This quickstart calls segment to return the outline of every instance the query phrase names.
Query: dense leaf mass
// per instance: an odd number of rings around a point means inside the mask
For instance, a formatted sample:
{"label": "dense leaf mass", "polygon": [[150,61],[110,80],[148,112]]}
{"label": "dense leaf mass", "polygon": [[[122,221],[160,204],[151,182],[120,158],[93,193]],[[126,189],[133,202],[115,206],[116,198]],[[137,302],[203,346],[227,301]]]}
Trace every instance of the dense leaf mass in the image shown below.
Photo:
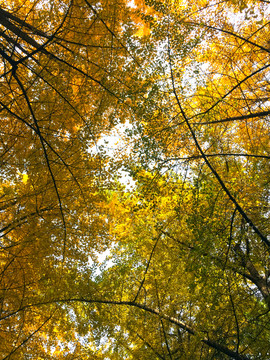
{"label": "dense leaf mass", "polygon": [[131,0],[1,0],[0,5],[0,107],[1,111],[0,144],[1,179],[0,186],[0,360],[46,359],[141,360],[208,360],[212,359],[265,360],[270,359],[270,230],[269,226],[270,168],[269,118],[270,62],[269,0],[229,0],[218,2],[211,0]]}

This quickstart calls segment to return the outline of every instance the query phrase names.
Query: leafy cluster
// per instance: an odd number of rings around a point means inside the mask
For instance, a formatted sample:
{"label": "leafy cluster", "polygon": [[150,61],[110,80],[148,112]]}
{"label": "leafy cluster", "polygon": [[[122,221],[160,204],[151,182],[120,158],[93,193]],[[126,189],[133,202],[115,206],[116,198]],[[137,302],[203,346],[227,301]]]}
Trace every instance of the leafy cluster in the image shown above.
{"label": "leafy cluster", "polygon": [[109,0],[9,0],[0,2],[0,106],[1,112],[0,145],[1,176],[0,189],[0,359],[91,359],[95,360],[210,359],[262,360],[270,357],[269,312],[270,308],[269,167],[270,152],[269,133],[269,2],[263,0],[191,1],[136,0],[132,2]]}

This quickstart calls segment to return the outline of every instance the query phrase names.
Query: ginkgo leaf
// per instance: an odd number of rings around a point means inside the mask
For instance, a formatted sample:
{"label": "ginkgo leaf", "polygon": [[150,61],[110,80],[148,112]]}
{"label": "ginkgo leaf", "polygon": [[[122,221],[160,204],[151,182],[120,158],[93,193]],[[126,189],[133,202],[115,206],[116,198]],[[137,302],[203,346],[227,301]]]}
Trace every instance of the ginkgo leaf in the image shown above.
{"label": "ginkgo leaf", "polygon": [[257,0],[215,2],[211,0],[187,1],[96,1],[82,0],[20,1],[6,0],[0,4],[0,94],[1,119],[0,140],[1,180],[0,185],[0,359],[90,359],[97,360],[208,359],[270,359],[269,332],[270,287],[269,282],[269,158],[269,35],[268,2]]}

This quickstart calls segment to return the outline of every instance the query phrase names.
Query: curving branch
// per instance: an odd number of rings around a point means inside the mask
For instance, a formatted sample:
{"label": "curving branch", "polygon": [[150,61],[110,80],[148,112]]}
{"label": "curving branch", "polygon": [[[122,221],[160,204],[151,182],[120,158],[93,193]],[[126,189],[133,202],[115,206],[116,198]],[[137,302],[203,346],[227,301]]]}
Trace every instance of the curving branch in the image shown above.
{"label": "curving branch", "polygon": [[[190,21],[188,21],[183,23],[195,26],[202,27],[203,27],[220,32],[230,35],[241,40],[245,43],[247,43],[256,47],[268,53],[270,53],[270,50],[265,47],[250,40],[232,31],[215,27],[204,23],[198,23]],[[269,24],[269,22],[264,25],[265,26]]]}
{"label": "curving branch", "polygon": [[[168,39],[168,52],[170,71],[173,92],[179,108],[182,115],[190,132],[194,142],[199,152],[204,160],[206,164],[218,181],[222,188],[229,198],[234,204],[241,215],[248,225],[249,224],[256,234],[260,237],[263,242],[268,248],[270,251],[270,242],[264,234],[263,234],[249,217],[227,187],[213,166],[209,161],[207,157],[199,143],[194,131],[184,110],[181,103],[176,90],[173,71],[169,37]],[[241,81],[236,85],[219,100],[207,110],[199,114],[202,115],[208,112],[216,106],[223,99],[232,92],[245,81],[256,73],[270,67],[270,63],[254,72]]]}
{"label": "curving branch", "polygon": [[52,301],[36,303],[34,304],[22,306],[21,308],[11,313],[6,315],[0,319],[0,321],[6,319],[19,313],[20,312],[33,307],[37,307],[45,305],[58,304],[67,304],[75,302],[79,303],[94,304],[110,305],[131,307],[139,309],[152,314],[175,325],[181,329],[194,336],[199,337],[201,342],[216,350],[221,353],[226,355],[236,360],[249,360],[249,357],[232,350],[226,346],[216,342],[208,337],[206,338],[202,338],[198,331],[193,328],[185,323],[158,310],[159,309],[154,309],[146,305],[134,302],[135,301],[128,301],[106,300],[97,299],[77,298],[70,298],[66,299],[57,299]]}

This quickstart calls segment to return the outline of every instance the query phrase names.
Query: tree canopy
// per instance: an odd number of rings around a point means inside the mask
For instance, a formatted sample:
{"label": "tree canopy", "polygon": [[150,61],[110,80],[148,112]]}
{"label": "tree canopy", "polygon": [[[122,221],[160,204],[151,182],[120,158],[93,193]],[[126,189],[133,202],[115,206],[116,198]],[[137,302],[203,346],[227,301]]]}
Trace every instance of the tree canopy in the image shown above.
{"label": "tree canopy", "polygon": [[132,1],[112,0],[6,0],[0,2],[0,106],[1,116],[0,139],[1,178],[0,189],[0,359],[22,359],[165,360],[208,359],[265,360],[270,358],[270,231],[269,224],[270,174],[269,109],[270,73],[269,0],[228,0],[217,2],[213,0],[136,0]]}

